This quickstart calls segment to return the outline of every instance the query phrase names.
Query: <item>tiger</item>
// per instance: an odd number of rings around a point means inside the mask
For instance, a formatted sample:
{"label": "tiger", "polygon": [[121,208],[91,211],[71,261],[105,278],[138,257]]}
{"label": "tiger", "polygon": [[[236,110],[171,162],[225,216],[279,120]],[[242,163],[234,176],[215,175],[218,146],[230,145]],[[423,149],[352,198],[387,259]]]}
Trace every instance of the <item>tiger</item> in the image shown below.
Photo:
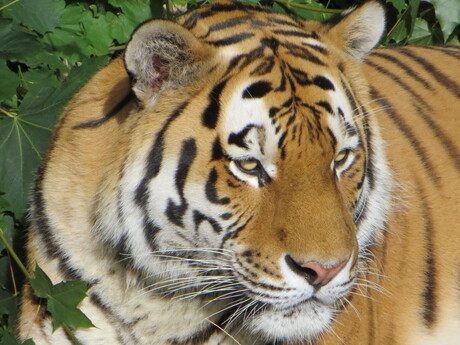
{"label": "tiger", "polygon": [[[303,20],[256,5],[226,0],[213,2],[174,20],[149,20],[135,30],[123,54],[101,69],[72,99],[61,116],[50,148],[39,169],[32,194],[27,247],[29,270],[39,265],[54,282],[80,280],[88,282],[87,296],[78,306],[95,327],[75,329],[74,336],[81,344],[154,345],[394,344],[415,345],[437,344],[454,345],[460,340],[460,187],[459,178],[460,78],[459,45],[376,48],[385,30],[385,10],[378,1],[369,1],[323,22]],[[27,284],[22,294],[18,339],[32,338],[36,344],[73,344],[69,335],[61,327],[53,332],[52,317]]]}

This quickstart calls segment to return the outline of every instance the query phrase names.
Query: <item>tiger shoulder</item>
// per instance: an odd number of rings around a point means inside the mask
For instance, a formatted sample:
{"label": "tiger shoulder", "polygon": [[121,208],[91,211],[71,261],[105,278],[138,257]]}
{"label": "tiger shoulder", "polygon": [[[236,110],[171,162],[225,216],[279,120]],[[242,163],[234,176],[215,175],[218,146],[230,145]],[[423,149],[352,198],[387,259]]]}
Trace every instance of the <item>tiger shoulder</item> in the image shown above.
{"label": "tiger shoulder", "polygon": [[[350,345],[456,345],[460,337],[460,142],[460,45],[416,46],[375,49],[385,28],[384,10],[377,1],[370,1],[323,22],[305,21],[253,5],[219,0],[174,21],[151,20],[136,28],[123,55],[99,71],[73,98],[61,116],[53,142],[38,171],[31,204],[27,251],[30,270],[38,265],[56,282],[79,279],[89,282],[88,297],[78,306],[96,327],[74,330],[80,344],[155,345],[277,344]],[[22,295],[18,339],[32,338],[37,345],[60,345],[73,344],[61,327],[54,332],[51,316],[26,284]]]}

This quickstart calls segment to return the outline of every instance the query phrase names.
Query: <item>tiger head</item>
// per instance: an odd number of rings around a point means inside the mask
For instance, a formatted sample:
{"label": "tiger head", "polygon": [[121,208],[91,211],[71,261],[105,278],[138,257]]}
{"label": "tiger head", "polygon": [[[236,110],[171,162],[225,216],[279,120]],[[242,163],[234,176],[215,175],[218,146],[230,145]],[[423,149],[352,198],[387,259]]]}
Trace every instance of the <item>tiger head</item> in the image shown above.
{"label": "tiger head", "polygon": [[355,282],[369,245],[377,239],[378,229],[382,227],[388,196],[386,184],[388,178],[378,131],[372,118],[367,116],[367,87],[360,75],[359,62],[379,41],[384,26],[383,9],[377,2],[370,2],[324,23],[301,21],[257,7],[224,0],[192,13],[176,22],[154,20],[141,25],[134,33],[125,53],[125,66],[132,79],[132,88],[138,102],[138,109],[126,119],[126,149],[116,189],[108,182],[101,186],[98,227],[104,241],[130,255],[133,267],[153,281],[152,294],[159,292],[174,298],[199,298],[206,304],[219,306],[211,318],[218,320],[225,315],[232,325],[242,325],[258,336],[272,340],[293,340],[314,338],[328,327]]}

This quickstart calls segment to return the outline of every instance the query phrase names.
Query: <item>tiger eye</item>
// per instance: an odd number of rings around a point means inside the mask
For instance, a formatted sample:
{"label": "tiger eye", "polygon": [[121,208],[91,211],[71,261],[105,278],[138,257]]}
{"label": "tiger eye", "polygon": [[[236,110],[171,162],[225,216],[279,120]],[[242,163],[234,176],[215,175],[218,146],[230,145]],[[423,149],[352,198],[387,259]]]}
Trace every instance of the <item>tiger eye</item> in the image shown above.
{"label": "tiger eye", "polygon": [[334,160],[334,162],[336,165],[340,165],[340,164],[344,163],[347,158],[350,151],[351,150],[341,150],[337,155]]}
{"label": "tiger eye", "polygon": [[252,159],[250,160],[243,160],[238,162],[240,167],[245,170],[250,171],[255,170],[258,166],[259,164],[257,160],[252,160]]}

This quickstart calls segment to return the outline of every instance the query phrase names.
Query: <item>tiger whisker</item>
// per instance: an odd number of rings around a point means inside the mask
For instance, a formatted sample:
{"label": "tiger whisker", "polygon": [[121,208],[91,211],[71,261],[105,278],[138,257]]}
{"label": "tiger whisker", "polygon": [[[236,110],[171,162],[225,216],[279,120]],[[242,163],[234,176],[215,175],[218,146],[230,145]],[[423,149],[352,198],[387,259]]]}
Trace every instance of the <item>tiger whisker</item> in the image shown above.
{"label": "tiger whisker", "polygon": [[236,303],[231,304],[225,308],[221,309],[218,311],[208,316],[207,317],[207,318],[211,318],[211,317],[221,313],[227,310],[235,307],[245,301],[246,300],[238,300],[234,302]]}
{"label": "tiger whisker", "polygon": [[201,271],[201,270],[197,273],[204,273],[205,275],[182,276],[182,273],[173,278],[166,280],[162,280],[145,286],[142,290],[155,291],[155,290],[171,288],[178,286],[186,285],[193,286],[193,285],[201,282],[205,283],[213,282],[217,282],[221,283],[227,281],[233,282],[233,278],[231,276],[223,275],[209,275],[205,273],[210,271]]}

